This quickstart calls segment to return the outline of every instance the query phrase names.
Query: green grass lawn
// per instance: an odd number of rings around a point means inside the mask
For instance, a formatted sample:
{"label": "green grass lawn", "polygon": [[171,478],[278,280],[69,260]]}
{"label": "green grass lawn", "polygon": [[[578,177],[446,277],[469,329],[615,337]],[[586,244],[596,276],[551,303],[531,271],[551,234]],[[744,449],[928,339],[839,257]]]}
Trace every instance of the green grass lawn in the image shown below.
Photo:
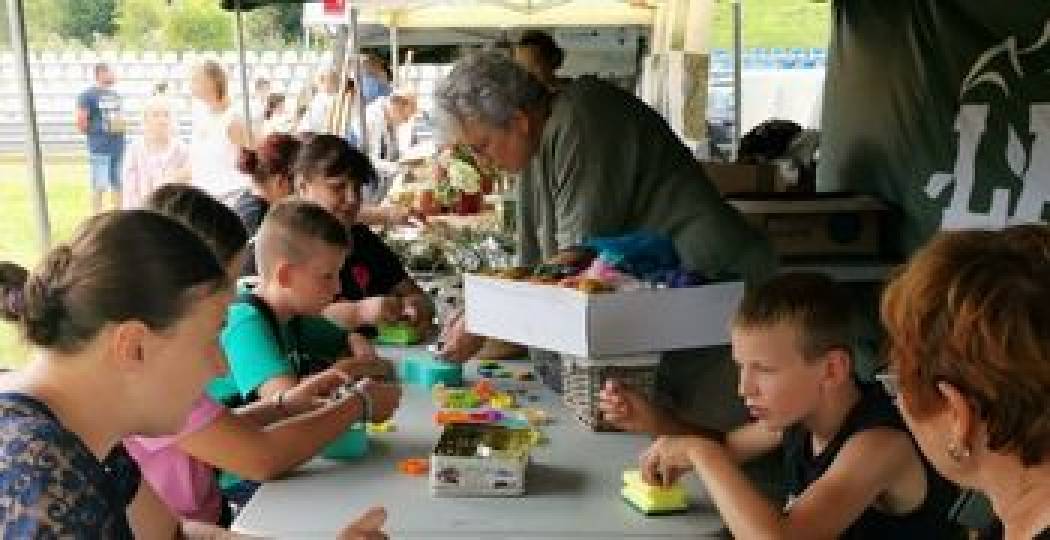
{"label": "green grass lawn", "polygon": [[[41,253],[28,173],[23,155],[0,154],[0,200],[2,204],[2,216],[0,220],[0,259],[13,261],[31,268],[39,260]],[[78,224],[90,214],[90,194],[87,181],[87,167],[85,155],[51,155],[45,157],[45,176],[53,242],[60,242],[68,239]],[[0,367],[18,367],[25,363],[27,352],[12,325],[6,324],[0,326]]]}
{"label": "green grass lawn", "polygon": [[[745,48],[761,47],[765,48],[780,47],[827,47],[830,29],[830,3],[811,0],[742,0],[743,32],[743,44]],[[730,0],[715,0],[714,33],[712,46],[718,48],[732,48],[732,8]]]}

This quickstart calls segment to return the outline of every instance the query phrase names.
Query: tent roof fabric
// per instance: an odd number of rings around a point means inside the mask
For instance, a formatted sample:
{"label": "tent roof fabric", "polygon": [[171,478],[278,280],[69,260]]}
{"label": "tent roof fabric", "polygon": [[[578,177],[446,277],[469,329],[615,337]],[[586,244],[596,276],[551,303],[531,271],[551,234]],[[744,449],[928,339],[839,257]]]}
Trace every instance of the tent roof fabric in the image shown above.
{"label": "tent roof fabric", "polygon": [[361,9],[359,23],[364,24],[379,24],[404,28],[467,28],[539,26],[605,26],[650,25],[653,21],[654,9],[643,2],[626,2],[618,0],[454,0],[434,1],[412,0],[356,0],[353,5]]}

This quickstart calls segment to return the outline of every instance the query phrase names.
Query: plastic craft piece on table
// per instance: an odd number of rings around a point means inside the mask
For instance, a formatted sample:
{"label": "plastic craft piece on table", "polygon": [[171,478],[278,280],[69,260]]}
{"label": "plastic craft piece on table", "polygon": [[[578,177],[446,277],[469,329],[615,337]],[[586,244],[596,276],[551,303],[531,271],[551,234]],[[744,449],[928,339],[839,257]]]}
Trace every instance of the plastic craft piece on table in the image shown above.
{"label": "plastic craft piece on table", "polygon": [[388,325],[381,325],[376,329],[378,330],[377,343],[384,345],[393,345],[406,346],[416,344],[420,342],[420,337],[416,328],[405,322],[399,322]]}
{"label": "plastic craft piece on table", "polygon": [[479,362],[479,369],[486,370],[500,370],[502,367],[500,363],[493,361],[487,360]]}
{"label": "plastic craft piece on table", "polygon": [[489,398],[489,405],[496,409],[514,409],[517,405],[514,395],[504,392],[496,392]]}
{"label": "plastic craft piece on table", "polygon": [[369,423],[367,426],[367,431],[370,433],[387,433],[396,431],[396,425],[393,420],[387,420],[387,421],[376,423]]}
{"label": "plastic craft piece on table", "polygon": [[533,408],[523,411],[523,415],[530,425],[535,426],[545,425],[550,423],[551,419],[548,413],[541,409]]}
{"label": "plastic craft piece on table", "polygon": [[434,414],[434,420],[435,424],[442,425],[466,423],[468,422],[469,418],[466,412],[458,411],[439,411]]}
{"label": "plastic craft piece on table", "polygon": [[411,476],[425,476],[429,471],[429,459],[425,458],[407,458],[402,460],[398,464],[398,470],[402,473]]}
{"label": "plastic craft piece on table", "polygon": [[445,389],[435,395],[435,400],[438,407],[450,409],[472,409],[481,405],[481,401],[471,390],[453,389]]}
{"label": "plastic craft piece on table", "polygon": [[514,378],[518,381],[525,382],[534,380],[534,374],[530,370],[526,370],[515,373]]}
{"label": "plastic craft piece on table", "polygon": [[403,383],[415,384],[429,388],[439,383],[449,386],[461,386],[463,381],[462,372],[462,365],[444,362],[431,355],[415,355],[404,358],[400,365],[400,377]]}
{"label": "plastic craft piece on table", "polygon": [[681,513],[688,510],[688,504],[685,491],[682,487],[677,485],[667,488],[649,485],[645,483],[639,470],[628,470],[623,473],[623,480],[624,486],[621,493],[626,502],[635,509],[647,516],[667,515]]}
{"label": "plastic craft piece on table", "polygon": [[544,433],[537,429],[529,429],[529,441],[532,446],[539,446],[544,445],[549,441]]}
{"label": "plastic craft piece on table", "polygon": [[322,451],[322,455],[327,458],[341,460],[354,459],[362,457],[367,453],[368,447],[368,433],[364,424],[358,423],[353,425],[343,434],[328,444]]}
{"label": "plastic craft piece on table", "polygon": [[483,378],[476,383],[473,388],[473,394],[483,401],[488,401],[495,392],[495,388],[490,380],[486,378]]}
{"label": "plastic craft piece on table", "polygon": [[509,418],[501,412],[496,410],[472,411],[459,411],[445,410],[436,412],[434,416],[435,423],[439,425],[458,424],[492,424],[500,422]]}

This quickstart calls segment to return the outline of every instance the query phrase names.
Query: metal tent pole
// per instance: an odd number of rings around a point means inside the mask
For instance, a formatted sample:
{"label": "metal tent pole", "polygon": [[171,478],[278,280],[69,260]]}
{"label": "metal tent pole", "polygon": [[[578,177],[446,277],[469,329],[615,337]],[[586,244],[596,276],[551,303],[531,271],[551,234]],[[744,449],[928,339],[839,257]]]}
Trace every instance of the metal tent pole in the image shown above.
{"label": "metal tent pole", "polygon": [[363,80],[362,76],[363,68],[360,52],[360,37],[358,25],[358,21],[359,9],[351,6],[349,13],[349,23],[351,39],[351,52],[354,63],[354,77],[355,83],[358,89],[358,99],[356,99],[356,119],[358,123],[360,136],[359,146],[366,154],[368,147],[368,140],[367,123],[365,119],[365,104],[361,90],[363,87]]}
{"label": "metal tent pole", "polygon": [[392,18],[389,31],[390,33],[390,37],[391,63],[393,78],[392,84],[396,86],[400,82],[399,68],[400,70],[399,53],[399,46],[398,25],[396,16]]}
{"label": "metal tent pole", "polygon": [[239,53],[239,63],[242,87],[242,97],[248,145],[253,147],[253,132],[249,88],[244,41],[243,18],[242,4],[241,0],[236,0],[236,16],[237,38],[237,45]]}
{"label": "metal tent pole", "polygon": [[43,170],[43,164],[35,105],[33,97],[28,47],[26,37],[23,0],[8,0],[8,14],[11,38],[16,61],[17,79],[22,100],[26,139],[25,143],[26,151],[29,160],[27,166],[31,175],[31,187],[41,252],[46,252],[50,245],[51,235]]}
{"label": "metal tent pole", "polygon": [[734,51],[733,56],[734,68],[733,72],[734,106],[733,154],[734,161],[738,155],[742,133],[742,54],[742,7],[739,0],[735,0],[732,6]]}

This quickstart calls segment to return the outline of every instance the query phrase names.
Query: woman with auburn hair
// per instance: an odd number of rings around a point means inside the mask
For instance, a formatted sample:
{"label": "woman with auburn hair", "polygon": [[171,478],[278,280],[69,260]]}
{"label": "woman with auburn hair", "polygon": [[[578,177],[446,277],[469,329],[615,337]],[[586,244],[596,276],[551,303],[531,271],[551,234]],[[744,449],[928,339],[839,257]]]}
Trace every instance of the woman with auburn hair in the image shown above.
{"label": "woman with auburn hair", "polygon": [[879,376],[891,393],[899,396],[898,405],[923,452],[946,478],[987,494],[1008,539],[1050,538],[1050,404],[1050,229],[1041,225],[1024,225],[998,232],[984,231],[944,232],[919,251],[887,288],[882,303],[882,318],[888,331],[890,372]]}

